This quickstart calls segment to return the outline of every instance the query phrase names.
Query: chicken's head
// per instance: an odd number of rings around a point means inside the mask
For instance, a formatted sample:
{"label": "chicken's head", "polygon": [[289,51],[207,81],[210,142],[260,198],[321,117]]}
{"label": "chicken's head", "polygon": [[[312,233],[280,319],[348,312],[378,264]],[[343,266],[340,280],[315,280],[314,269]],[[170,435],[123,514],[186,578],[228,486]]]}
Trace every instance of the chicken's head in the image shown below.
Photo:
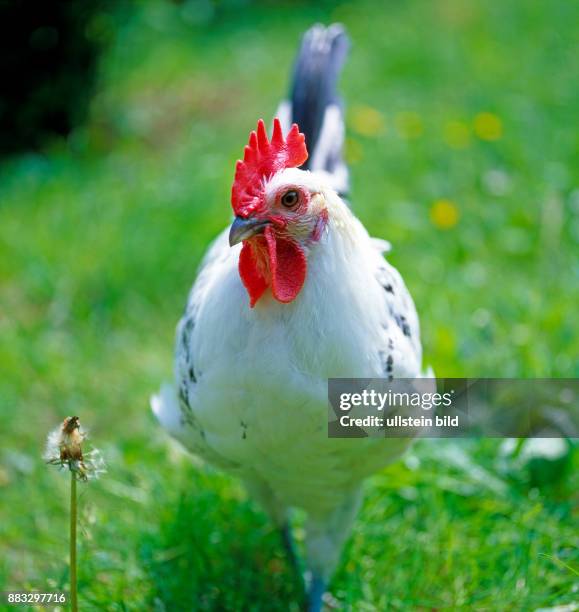
{"label": "chicken's head", "polygon": [[239,275],[248,292],[252,308],[266,290],[270,286],[274,298],[283,303],[291,302],[297,297],[305,281],[307,270],[307,254],[311,245],[321,238],[327,219],[327,213],[323,194],[314,174],[296,168],[305,162],[308,156],[304,137],[295,123],[284,138],[279,120],[275,118],[271,142],[268,139],[263,121],[258,122],[257,131],[251,131],[249,143],[245,148],[243,161],[238,161],[232,191],[232,205],[236,217],[231,228],[229,238],[231,246],[243,242],[239,260]]}

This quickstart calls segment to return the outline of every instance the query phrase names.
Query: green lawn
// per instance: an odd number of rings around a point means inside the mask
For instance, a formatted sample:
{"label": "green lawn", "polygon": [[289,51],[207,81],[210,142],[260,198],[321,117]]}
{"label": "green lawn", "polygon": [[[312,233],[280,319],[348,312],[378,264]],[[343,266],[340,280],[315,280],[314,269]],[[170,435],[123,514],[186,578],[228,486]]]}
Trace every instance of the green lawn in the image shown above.
{"label": "green lawn", "polygon": [[[353,175],[353,207],[372,232],[393,242],[391,260],[404,276],[420,311],[426,359],[440,376],[579,377],[579,157],[577,63],[579,4],[565,0],[316,3],[219,2],[172,3],[146,2],[135,12],[101,16],[98,25],[109,41],[88,123],[68,140],[55,141],[44,152],[3,160],[0,170],[0,490],[0,589],[67,588],[67,479],[41,462],[45,434],[67,415],[77,413],[108,461],[109,473],[98,482],[81,486],[80,597],[83,610],[297,610],[298,591],[273,528],[235,481],[189,458],[168,440],[148,411],[148,397],[171,372],[174,328],[199,261],[211,238],[228,222],[233,165],[258,117],[270,118],[285,88],[299,34],[316,20],[345,22],[354,45],[341,85],[348,104],[348,153]],[[500,440],[452,442],[422,440],[399,462],[369,480],[367,499],[331,591],[352,610],[534,610],[578,601],[578,452],[569,453],[566,471],[552,470],[537,481],[528,466],[500,454]]]}

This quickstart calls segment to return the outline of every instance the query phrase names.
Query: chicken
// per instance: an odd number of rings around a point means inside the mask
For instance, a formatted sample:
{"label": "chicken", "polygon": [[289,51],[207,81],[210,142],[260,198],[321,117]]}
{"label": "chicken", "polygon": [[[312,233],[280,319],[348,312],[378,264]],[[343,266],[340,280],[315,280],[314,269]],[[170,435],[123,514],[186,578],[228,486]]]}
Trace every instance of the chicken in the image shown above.
{"label": "chicken", "polygon": [[177,330],[176,385],[165,385],[152,400],[152,409],[163,426],[190,451],[243,480],[248,489],[282,531],[289,553],[295,556],[289,525],[289,509],[299,507],[308,513],[305,539],[309,610],[321,610],[323,596],[360,503],[360,489],[363,479],[399,456],[408,443],[408,439],[328,439],[327,381],[329,377],[420,377],[422,356],[416,309],[398,272],[383,258],[389,244],[371,237],[344,200],[349,176],[341,156],[345,125],[335,85],[349,44],[342,26],[315,26],[305,34],[296,62],[290,100],[281,103],[270,140],[261,119],[236,167],[232,191],[234,222],[215,241],[204,259]]}

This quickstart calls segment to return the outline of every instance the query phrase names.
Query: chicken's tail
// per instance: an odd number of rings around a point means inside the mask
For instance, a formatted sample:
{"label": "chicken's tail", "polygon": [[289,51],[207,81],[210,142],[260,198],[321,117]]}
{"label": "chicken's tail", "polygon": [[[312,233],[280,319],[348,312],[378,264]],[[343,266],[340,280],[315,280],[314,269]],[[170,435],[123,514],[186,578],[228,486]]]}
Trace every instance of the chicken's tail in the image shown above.
{"label": "chicken's tail", "polygon": [[309,157],[302,168],[325,173],[330,184],[340,195],[346,195],[348,191],[348,170],[343,160],[344,135],[345,131],[342,102],[337,91],[337,82],[349,48],[349,39],[342,25],[334,24],[327,27],[317,24],[304,33],[296,59],[289,94],[289,100],[282,102],[277,113],[285,132],[293,123],[297,123],[301,132],[305,134]]}
{"label": "chicken's tail", "polygon": [[182,429],[181,417],[181,413],[175,388],[171,383],[164,383],[158,393],[150,398],[150,404],[152,411],[162,426],[173,436],[178,437]]}

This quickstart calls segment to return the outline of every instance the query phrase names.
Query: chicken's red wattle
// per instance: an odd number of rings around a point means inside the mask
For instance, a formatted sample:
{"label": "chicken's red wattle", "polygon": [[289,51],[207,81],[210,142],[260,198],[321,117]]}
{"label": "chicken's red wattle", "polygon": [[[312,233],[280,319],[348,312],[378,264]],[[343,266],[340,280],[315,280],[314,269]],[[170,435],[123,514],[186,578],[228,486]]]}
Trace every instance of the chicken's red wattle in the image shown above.
{"label": "chicken's red wattle", "polygon": [[263,235],[244,242],[239,259],[239,274],[250,298],[250,305],[252,309],[263,294],[267,287],[271,287],[274,298],[279,302],[286,303],[293,301],[301,290],[305,281],[307,269],[307,262],[302,247],[295,241],[290,238],[276,234],[274,228],[270,226],[265,229]]}

